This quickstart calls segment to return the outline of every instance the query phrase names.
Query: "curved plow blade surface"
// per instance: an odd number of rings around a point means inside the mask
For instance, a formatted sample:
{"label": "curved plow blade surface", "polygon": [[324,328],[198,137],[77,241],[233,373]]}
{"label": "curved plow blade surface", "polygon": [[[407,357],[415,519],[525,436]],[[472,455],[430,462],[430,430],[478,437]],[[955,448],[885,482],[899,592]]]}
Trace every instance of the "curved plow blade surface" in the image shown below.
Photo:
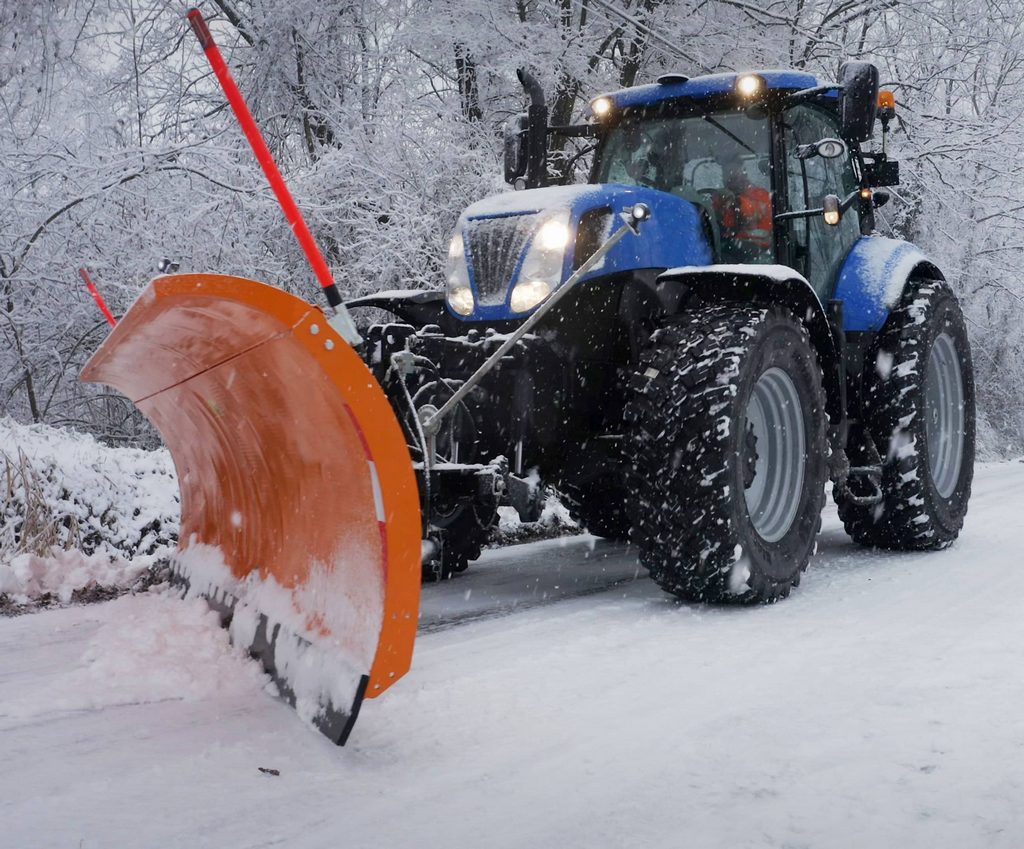
{"label": "curved plow blade surface", "polygon": [[355,351],[329,326],[323,313],[295,296],[257,282],[222,275],[186,274],[158,278],[148,287],[82,371],[82,380],[112,385],[129,397],[160,431],[175,461],[181,494],[181,539],[172,567],[177,579],[212,602],[236,641],[262,660],[284,696],[336,743],[346,741],[364,697],[377,697],[409,669],[417,624],[420,578],[420,509],[415,478],[403,433],[383,392]]}

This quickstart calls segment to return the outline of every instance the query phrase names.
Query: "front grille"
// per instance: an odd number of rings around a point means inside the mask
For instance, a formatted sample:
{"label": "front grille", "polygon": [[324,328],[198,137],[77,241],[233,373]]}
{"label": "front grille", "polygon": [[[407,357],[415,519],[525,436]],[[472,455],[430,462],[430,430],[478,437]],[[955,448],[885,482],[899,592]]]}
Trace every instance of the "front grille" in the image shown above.
{"label": "front grille", "polygon": [[540,214],[527,214],[493,218],[471,220],[466,224],[465,235],[469,250],[469,256],[479,301],[483,305],[502,304],[527,241],[539,225]]}

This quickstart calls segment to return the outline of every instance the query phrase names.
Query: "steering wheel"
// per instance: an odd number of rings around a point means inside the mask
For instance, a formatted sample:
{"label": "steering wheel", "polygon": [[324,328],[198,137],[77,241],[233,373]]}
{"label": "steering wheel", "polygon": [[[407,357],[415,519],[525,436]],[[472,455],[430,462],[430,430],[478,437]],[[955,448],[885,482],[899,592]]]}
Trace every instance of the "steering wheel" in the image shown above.
{"label": "steering wheel", "polygon": [[728,189],[724,188],[702,188],[696,190],[699,195],[712,205],[724,203],[728,204],[734,202],[735,198],[735,193]]}

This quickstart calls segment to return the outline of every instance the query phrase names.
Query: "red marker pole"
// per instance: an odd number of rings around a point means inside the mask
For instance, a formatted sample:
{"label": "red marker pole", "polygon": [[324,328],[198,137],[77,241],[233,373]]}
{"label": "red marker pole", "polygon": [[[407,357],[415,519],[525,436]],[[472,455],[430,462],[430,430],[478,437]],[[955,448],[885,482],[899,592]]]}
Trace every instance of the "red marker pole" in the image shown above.
{"label": "red marker pole", "polygon": [[98,289],[91,279],[86,269],[83,267],[79,269],[79,273],[85,283],[87,288],[108,322],[113,328],[118,322],[111,312]]}
{"label": "red marker pole", "polygon": [[331,307],[344,309],[341,297],[329,268],[286,184],[278,169],[257,125],[214,40],[202,13],[193,7],[187,14],[189,22],[241,126],[244,133],[276,196],[293,231],[308,259]]}

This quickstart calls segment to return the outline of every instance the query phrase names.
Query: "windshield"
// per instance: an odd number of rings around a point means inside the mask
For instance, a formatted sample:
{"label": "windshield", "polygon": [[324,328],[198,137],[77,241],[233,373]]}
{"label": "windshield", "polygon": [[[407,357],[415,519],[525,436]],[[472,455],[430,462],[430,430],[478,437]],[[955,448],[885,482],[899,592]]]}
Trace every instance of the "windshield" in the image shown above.
{"label": "windshield", "polygon": [[648,187],[674,194],[698,205],[705,211],[714,251],[722,262],[773,262],[773,231],[770,168],[770,126],[764,114],[731,111],[680,117],[626,119],[608,132],[595,169],[595,181]]}
{"label": "windshield", "polygon": [[699,192],[728,188],[729,172],[741,168],[751,182],[769,189],[769,126],[765,116],[750,117],[746,112],[735,111],[706,115],[626,121],[609,131],[596,170],[596,182],[646,186],[669,192]]}

